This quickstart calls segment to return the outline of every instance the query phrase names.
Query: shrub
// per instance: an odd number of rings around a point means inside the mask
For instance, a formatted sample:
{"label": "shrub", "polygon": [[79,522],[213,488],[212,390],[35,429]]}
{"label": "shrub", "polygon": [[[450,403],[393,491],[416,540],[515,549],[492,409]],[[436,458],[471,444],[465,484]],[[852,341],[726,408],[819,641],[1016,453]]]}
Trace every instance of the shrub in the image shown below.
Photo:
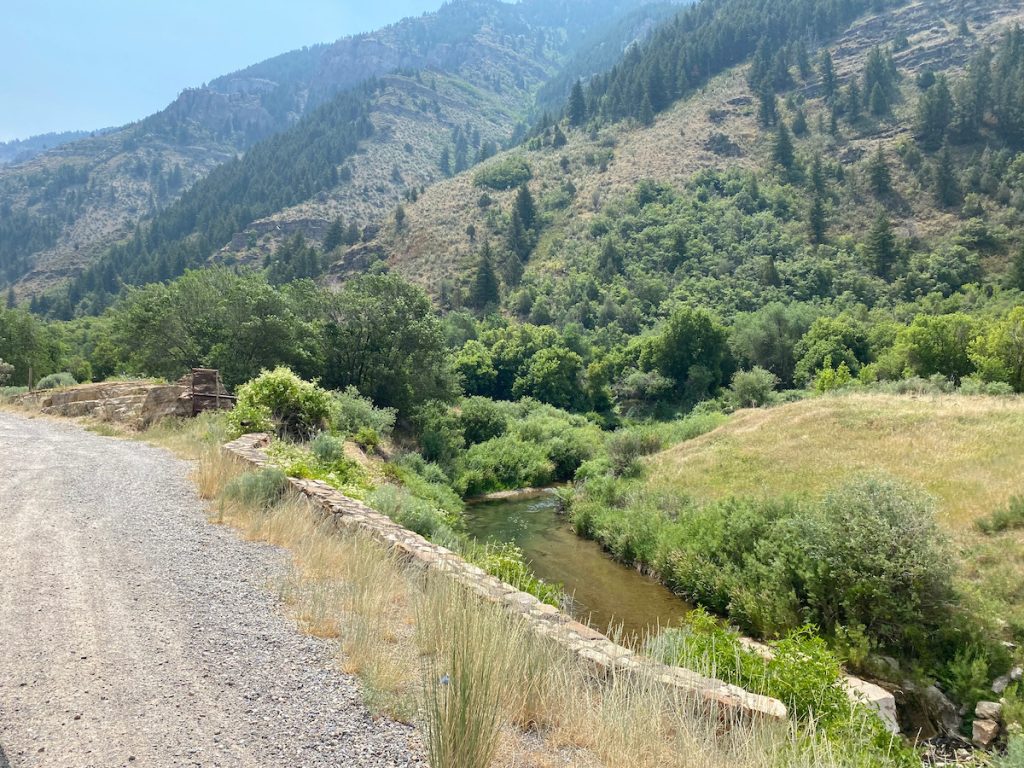
{"label": "shrub", "polygon": [[467,445],[477,444],[502,435],[507,431],[509,420],[506,406],[485,397],[468,397],[463,400],[460,407],[459,420]]}
{"label": "shrub", "polygon": [[395,485],[385,484],[376,489],[367,497],[367,501],[373,508],[389,517],[397,523],[441,545],[450,547],[457,545],[459,538],[453,528],[452,518],[426,500],[414,497],[407,489]]}
{"label": "shrub", "polygon": [[543,448],[533,443],[528,443],[514,436],[506,435],[470,447],[460,459],[458,465],[456,488],[464,495],[479,495],[493,491],[548,485],[554,478],[554,467]]}
{"label": "shrub", "polygon": [[976,704],[990,692],[989,659],[984,649],[973,647],[965,647],[957,652],[952,660],[945,665],[941,679],[945,691],[968,712],[973,714]]}
{"label": "shrub", "polygon": [[15,369],[13,365],[4,361],[1,357],[0,359],[0,387],[6,384],[12,377]]}
{"label": "shrub", "polygon": [[228,416],[229,425],[235,434],[273,429],[279,436],[306,439],[323,429],[327,424],[332,413],[332,399],[331,394],[314,384],[303,380],[286,367],[279,367],[272,371],[264,371],[256,378],[238,388],[238,400],[235,408]]}
{"label": "shrub", "polygon": [[763,368],[756,366],[748,371],[739,371],[733,375],[730,389],[740,407],[749,408],[756,408],[770,403],[775,389],[779,383],[779,379],[771,372]]}
{"label": "shrub", "polygon": [[341,440],[327,433],[321,433],[314,438],[310,445],[310,451],[319,463],[324,464],[331,464],[344,458],[344,445]]}
{"label": "shrub", "polygon": [[565,595],[561,585],[548,583],[534,576],[524,558],[522,550],[512,542],[492,542],[482,545],[474,543],[467,544],[461,552],[465,558],[495,577],[519,590],[533,595],[543,602],[558,607],[564,602]]}
{"label": "shrub", "polygon": [[616,431],[607,441],[606,448],[613,474],[618,477],[631,476],[639,474],[639,458],[657,452],[662,448],[662,441],[656,432],[638,429]]}
{"label": "shrub", "polygon": [[976,521],[976,525],[983,533],[991,535],[1009,530],[1015,530],[1024,528],[1024,496],[1014,496],[1006,506],[999,509],[987,516]]}
{"label": "shrub", "polygon": [[74,386],[78,383],[74,377],[69,373],[63,372],[48,375],[35,384],[36,389],[42,390],[65,387]]}
{"label": "shrub", "polygon": [[380,445],[380,437],[376,431],[372,427],[364,426],[359,428],[353,438],[354,442],[367,453],[374,453]]}
{"label": "shrub", "polygon": [[288,487],[288,477],[280,468],[265,468],[256,471],[243,473],[229,482],[225,488],[224,494],[227,499],[240,503],[248,507],[263,510],[267,510],[281,499]]}
{"label": "shrub", "polygon": [[486,165],[478,170],[474,176],[474,182],[476,186],[488,188],[494,190],[509,190],[520,186],[532,178],[532,171],[529,165],[522,157],[508,157]]}
{"label": "shrub", "polygon": [[345,435],[355,435],[363,426],[372,429],[382,438],[387,438],[392,432],[396,417],[396,410],[392,408],[377,408],[369,398],[363,397],[355,387],[351,386],[342,391],[331,392],[334,403],[332,426],[335,431]]}
{"label": "shrub", "polygon": [[993,763],[993,768],[1024,768],[1024,735],[1016,734],[1009,738],[1007,746],[1007,750],[1005,754],[997,757]]}

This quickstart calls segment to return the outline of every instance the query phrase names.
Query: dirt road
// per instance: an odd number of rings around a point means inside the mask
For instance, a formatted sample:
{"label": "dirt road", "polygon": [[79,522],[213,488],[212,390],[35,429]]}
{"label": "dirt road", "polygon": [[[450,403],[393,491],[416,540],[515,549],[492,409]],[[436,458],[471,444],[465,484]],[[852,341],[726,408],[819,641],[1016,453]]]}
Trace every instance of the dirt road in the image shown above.
{"label": "dirt road", "polygon": [[353,680],[335,670],[328,644],[300,635],[281,610],[272,587],[286,568],[288,558],[275,548],[239,541],[231,531],[206,523],[204,506],[187,477],[189,465],[154,447],[89,433],[74,425],[0,412],[0,768],[31,766],[405,766],[422,764],[415,734],[408,726],[370,719]]}

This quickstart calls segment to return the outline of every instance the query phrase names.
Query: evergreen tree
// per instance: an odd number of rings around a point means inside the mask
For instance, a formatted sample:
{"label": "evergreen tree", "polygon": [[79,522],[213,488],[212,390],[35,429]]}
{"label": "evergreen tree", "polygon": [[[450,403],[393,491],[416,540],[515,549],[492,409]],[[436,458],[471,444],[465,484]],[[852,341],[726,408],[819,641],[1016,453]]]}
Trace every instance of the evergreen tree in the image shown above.
{"label": "evergreen tree", "polygon": [[777,117],[777,98],[774,91],[768,83],[764,83],[758,93],[759,101],[758,118],[759,122],[762,127],[768,127],[776,123]]}
{"label": "evergreen tree", "polygon": [[882,147],[880,144],[869,162],[867,169],[868,180],[873,193],[877,197],[882,197],[887,195],[892,191],[891,182],[891,172]]}
{"label": "evergreen tree", "polygon": [[567,114],[569,120],[569,124],[574,127],[578,127],[584,124],[587,119],[587,108],[581,83],[578,79],[573,87],[569,100]]}
{"label": "evergreen tree", "polygon": [[533,197],[529,190],[528,186],[524,183],[519,189],[516,197],[515,208],[519,215],[520,220],[524,229],[529,230],[534,229],[536,221],[536,209]]}
{"label": "evergreen tree", "polygon": [[13,286],[10,286],[7,294],[6,305],[7,309],[12,309],[16,308],[17,304],[17,300]]}
{"label": "evergreen tree", "polygon": [[563,147],[568,141],[558,125],[555,125],[552,141],[552,147],[557,148]]}
{"label": "evergreen tree", "polygon": [[890,220],[884,210],[880,209],[868,234],[865,244],[866,255],[870,266],[876,275],[884,278],[889,276],[898,256],[897,247]]}
{"label": "evergreen tree", "polygon": [[439,167],[441,171],[446,177],[451,175],[452,171],[451,162],[451,152],[447,144],[442,150],[439,161]]}
{"label": "evergreen tree", "polygon": [[477,267],[468,297],[469,306],[478,310],[483,310],[491,306],[497,305],[500,299],[499,286],[493,263],[493,257],[489,243],[485,242],[479,255]]}
{"label": "evergreen tree", "polygon": [[877,117],[881,117],[887,115],[890,110],[889,100],[884,89],[880,83],[875,83],[870,94],[869,107],[872,114]]}
{"label": "evergreen tree", "polygon": [[793,134],[798,137],[802,137],[806,135],[808,131],[808,127],[805,110],[801,107],[795,111],[792,128]]}
{"label": "evergreen tree", "polygon": [[960,202],[961,194],[951,150],[947,144],[943,148],[941,154],[936,158],[933,170],[934,191],[937,199],[940,204],[947,207],[955,206]]}
{"label": "evergreen tree", "polygon": [[769,255],[765,263],[761,276],[761,283],[767,286],[780,287],[782,283],[773,255]]}
{"label": "evergreen tree", "polygon": [[400,203],[396,208],[394,218],[396,229],[401,230],[404,228],[406,217],[405,209]]}
{"label": "evergreen tree", "polygon": [[824,97],[827,103],[834,103],[837,93],[837,80],[832,57],[829,50],[825,49],[821,56],[820,69],[822,86]]}
{"label": "evergreen tree", "polygon": [[916,129],[918,140],[924,149],[932,151],[939,148],[945,139],[952,117],[952,100],[948,83],[945,75],[939,75],[934,84],[919,97],[917,110]]}
{"label": "evergreen tree", "polygon": [[806,44],[804,40],[800,39],[797,44],[795,57],[797,66],[801,79],[805,81],[811,76],[812,71],[810,59],[808,53]]}
{"label": "evergreen tree", "polygon": [[774,162],[779,166],[789,171],[793,167],[794,159],[794,148],[792,138],[789,130],[786,125],[784,120],[779,120],[772,149],[772,157]]}
{"label": "evergreen tree", "polygon": [[822,161],[820,154],[815,154],[811,166],[809,177],[811,188],[817,197],[824,197],[826,190],[826,183]]}
{"label": "evergreen tree", "polygon": [[858,122],[862,113],[862,101],[861,92],[856,79],[852,79],[847,87],[845,95],[843,100],[845,116],[849,123],[854,124]]}
{"label": "evergreen tree", "polygon": [[332,222],[325,236],[323,247],[324,252],[328,253],[343,244],[345,236],[345,227],[342,217],[338,216]]}
{"label": "evergreen tree", "polygon": [[506,241],[507,249],[521,261],[525,261],[532,249],[530,233],[526,230],[519,212],[518,207],[514,207],[512,213]]}
{"label": "evergreen tree", "polygon": [[815,244],[822,244],[826,241],[827,225],[827,220],[825,207],[823,196],[819,194],[813,194],[811,202],[811,206],[809,211],[808,222],[811,241]]}

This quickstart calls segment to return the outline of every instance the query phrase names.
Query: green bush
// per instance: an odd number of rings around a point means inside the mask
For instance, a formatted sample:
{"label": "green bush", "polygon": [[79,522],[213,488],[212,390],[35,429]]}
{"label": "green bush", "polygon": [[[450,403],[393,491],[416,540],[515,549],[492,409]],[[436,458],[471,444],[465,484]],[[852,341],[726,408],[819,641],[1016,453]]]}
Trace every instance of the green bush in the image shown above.
{"label": "green bush", "polygon": [[380,437],[376,431],[372,427],[366,426],[362,426],[356,433],[353,438],[354,442],[367,453],[374,453],[380,445]]}
{"label": "green bush", "polygon": [[331,464],[344,458],[344,444],[340,439],[327,433],[320,433],[310,442],[310,451],[317,461],[321,464]]}
{"label": "green bush", "polygon": [[987,516],[977,520],[976,525],[984,534],[992,535],[1006,531],[1024,528],[1024,496],[1014,496],[1006,506],[996,510]]}
{"label": "green bush", "polygon": [[467,397],[461,402],[459,412],[459,421],[467,444],[471,445],[484,442],[490,439],[503,435],[508,429],[509,419],[507,404],[497,402],[485,397]]}
{"label": "green bush", "polygon": [[607,440],[606,448],[612,472],[618,477],[639,475],[639,458],[657,452],[663,447],[661,438],[655,431],[640,429],[629,429],[616,432]]}
{"label": "green bush", "polygon": [[0,360],[0,389],[8,382],[9,382],[14,373],[15,369],[13,365],[4,361],[1,357]]}
{"label": "green bush", "polygon": [[331,394],[314,384],[303,380],[286,367],[279,367],[271,371],[264,371],[256,378],[238,388],[238,402],[227,418],[232,431],[235,435],[272,429],[281,437],[307,439],[319,432],[329,423],[333,407]]}
{"label": "green bush", "polygon": [[993,768],[1024,768],[1024,735],[1016,734],[1009,738],[1007,746],[1007,750],[1005,754],[997,757],[992,764]]}
{"label": "green bush", "polygon": [[459,460],[457,470],[456,489],[464,495],[474,496],[494,491],[546,485],[553,481],[555,468],[544,449],[536,444],[526,442],[514,436],[506,435],[471,446]]}
{"label": "green bush", "polygon": [[351,386],[342,391],[332,392],[334,404],[332,419],[332,427],[335,431],[344,435],[354,435],[363,427],[372,429],[382,438],[390,437],[396,418],[396,410],[392,408],[377,408],[369,398],[363,397],[355,387]]}
{"label": "green bush", "polygon": [[525,561],[522,550],[511,542],[492,542],[485,544],[472,542],[463,547],[462,554],[467,560],[481,568],[491,575],[521,591],[531,594],[543,602],[560,608],[566,599],[561,585],[545,582],[534,575]]}
{"label": "green bush", "polygon": [[738,405],[743,408],[756,408],[769,404],[779,383],[779,379],[771,372],[763,368],[756,366],[748,371],[739,371],[735,373],[732,379],[730,390]]}
{"label": "green bush", "polygon": [[264,510],[268,509],[281,499],[288,488],[288,478],[284,471],[278,468],[266,468],[242,474],[230,481],[225,488],[224,494],[226,498],[251,507]]}
{"label": "green bush", "polygon": [[421,535],[442,546],[459,549],[460,537],[455,531],[453,517],[424,499],[417,498],[405,488],[385,483],[373,491],[367,498],[367,503],[376,510],[386,515],[400,525]]}
{"label": "green bush", "polygon": [[522,157],[509,157],[487,164],[476,172],[474,176],[474,185],[500,191],[512,189],[520,186],[532,178],[532,171],[529,165]]}
{"label": "green bush", "polygon": [[976,704],[990,693],[989,659],[984,648],[968,647],[960,650],[946,665],[941,680],[944,690],[969,713],[973,714]]}
{"label": "green bush", "polygon": [[63,372],[48,375],[40,380],[35,385],[36,389],[42,390],[74,386],[78,383],[74,377],[69,373]]}

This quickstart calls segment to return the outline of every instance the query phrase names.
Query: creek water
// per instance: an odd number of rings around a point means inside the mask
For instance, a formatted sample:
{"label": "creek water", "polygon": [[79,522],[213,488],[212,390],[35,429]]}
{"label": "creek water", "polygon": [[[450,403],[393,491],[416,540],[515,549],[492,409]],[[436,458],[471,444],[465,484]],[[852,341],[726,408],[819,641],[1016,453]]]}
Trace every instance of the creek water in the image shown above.
{"label": "creek water", "polygon": [[534,496],[479,502],[466,505],[465,520],[468,532],[478,540],[512,542],[521,548],[534,573],[546,581],[560,583],[571,598],[569,609],[576,619],[604,632],[621,628],[621,641],[631,644],[660,628],[677,625],[691,607],[660,584],[613,560],[597,543],[578,536],[558,512],[556,499],[550,492]]}

